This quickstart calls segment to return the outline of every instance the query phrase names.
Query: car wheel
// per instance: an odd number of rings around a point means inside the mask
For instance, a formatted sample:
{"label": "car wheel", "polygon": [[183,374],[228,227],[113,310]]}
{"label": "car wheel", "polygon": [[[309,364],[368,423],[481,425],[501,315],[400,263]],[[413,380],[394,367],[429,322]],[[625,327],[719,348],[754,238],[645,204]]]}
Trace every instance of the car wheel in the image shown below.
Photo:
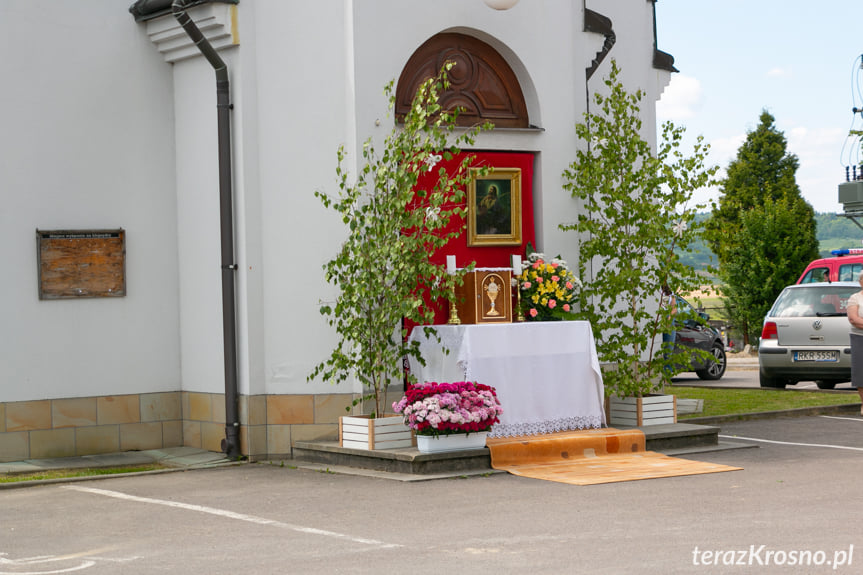
{"label": "car wheel", "polygon": [[834,381],[822,380],[816,380],[815,383],[819,389],[834,389],[838,382]]}
{"label": "car wheel", "polygon": [[703,380],[719,380],[724,374],[727,366],[726,355],[722,345],[714,345],[711,351],[713,358],[708,360],[704,369],[696,371],[696,375]]}
{"label": "car wheel", "polygon": [[787,381],[780,378],[767,376],[763,372],[759,372],[760,386],[764,388],[776,388],[783,389],[786,387]]}

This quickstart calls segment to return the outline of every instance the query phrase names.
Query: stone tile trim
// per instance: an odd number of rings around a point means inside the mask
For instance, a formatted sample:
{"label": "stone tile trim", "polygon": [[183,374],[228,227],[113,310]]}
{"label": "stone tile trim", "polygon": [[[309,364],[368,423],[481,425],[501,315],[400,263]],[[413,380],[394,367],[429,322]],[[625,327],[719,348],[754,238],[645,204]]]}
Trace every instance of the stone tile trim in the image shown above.
{"label": "stone tile trim", "polygon": [[0,462],[37,458],[78,456],[137,449],[157,449],[182,445],[183,437],[181,398],[179,392],[169,392],[78,398],[72,398],[0,403]]}
{"label": "stone tile trim", "polygon": [[[224,394],[192,392],[160,392],[154,393],[0,403],[0,462],[46,457],[78,456],[138,449],[155,449],[179,446],[191,446],[219,452],[224,434]],[[240,439],[242,453],[254,459],[273,457],[291,457],[294,443],[298,441],[335,440],[338,436],[338,421],[350,406],[352,413],[361,413],[363,408],[351,407],[355,394],[280,394],[240,396]]]}
{"label": "stone tile trim", "polygon": [[6,403],[6,431],[9,432],[43,430],[52,428],[51,419],[51,400],[39,400],[37,401],[26,401]]}

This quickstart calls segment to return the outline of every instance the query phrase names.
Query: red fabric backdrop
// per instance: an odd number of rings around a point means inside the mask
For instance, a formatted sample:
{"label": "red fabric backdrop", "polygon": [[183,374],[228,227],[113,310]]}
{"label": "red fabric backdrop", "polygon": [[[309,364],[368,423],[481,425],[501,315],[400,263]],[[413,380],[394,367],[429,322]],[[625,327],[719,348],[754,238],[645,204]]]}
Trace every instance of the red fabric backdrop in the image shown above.
{"label": "red fabric backdrop", "polygon": [[[534,155],[530,153],[490,152],[473,152],[460,155],[447,162],[440,163],[419,181],[419,186],[428,189],[433,187],[440,166],[446,167],[450,171],[454,170],[467,154],[475,156],[472,166],[479,167],[484,166],[500,168],[521,168],[521,204],[522,242],[521,246],[468,246],[466,229],[459,237],[452,240],[444,247],[430,257],[432,263],[446,265],[446,255],[455,255],[457,267],[462,268],[475,261],[477,267],[509,267],[511,263],[511,255],[516,254],[525,257],[527,242],[536,246],[533,204],[533,167]],[[442,324],[447,322],[449,315],[447,302],[427,302],[435,311],[435,324]]]}

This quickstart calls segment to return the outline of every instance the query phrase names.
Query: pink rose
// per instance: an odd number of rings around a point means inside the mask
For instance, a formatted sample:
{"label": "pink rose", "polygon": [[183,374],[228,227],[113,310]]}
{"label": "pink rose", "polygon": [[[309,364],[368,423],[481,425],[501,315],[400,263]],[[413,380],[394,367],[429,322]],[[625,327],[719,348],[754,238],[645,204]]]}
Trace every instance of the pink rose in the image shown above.
{"label": "pink rose", "polygon": [[571,282],[567,281],[565,285],[567,289],[573,289],[573,284]]}
{"label": "pink rose", "polygon": [[526,281],[522,284],[522,288],[526,290],[531,288],[532,286],[531,282]]}
{"label": "pink rose", "polygon": [[541,283],[543,282],[543,278],[541,277],[537,277],[536,279],[537,283]]}
{"label": "pink rose", "polygon": [[571,308],[569,304],[565,304],[563,305],[563,309],[565,312],[569,312]]}
{"label": "pink rose", "polygon": [[551,309],[555,308],[557,304],[556,301],[557,300],[552,299],[550,301],[549,299],[548,305],[549,309]]}
{"label": "pink rose", "polygon": [[552,279],[553,282],[558,282],[560,278],[556,275],[553,275],[551,279]]}
{"label": "pink rose", "polygon": [[538,313],[536,309],[535,308],[531,308],[529,311],[529,315],[532,317],[536,317]]}
{"label": "pink rose", "polygon": [[560,264],[558,264],[554,262],[553,263],[552,261],[551,266],[556,269],[559,265]]}

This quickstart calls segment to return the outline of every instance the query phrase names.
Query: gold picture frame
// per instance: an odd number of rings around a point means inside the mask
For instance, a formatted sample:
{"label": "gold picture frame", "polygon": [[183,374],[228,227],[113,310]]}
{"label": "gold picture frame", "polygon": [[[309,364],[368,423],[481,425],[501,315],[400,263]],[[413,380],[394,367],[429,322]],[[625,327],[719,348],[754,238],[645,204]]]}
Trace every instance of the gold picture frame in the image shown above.
{"label": "gold picture frame", "polygon": [[493,168],[484,175],[477,169],[472,169],[468,190],[468,207],[467,242],[468,246],[497,246],[522,245],[521,196],[521,168]]}

